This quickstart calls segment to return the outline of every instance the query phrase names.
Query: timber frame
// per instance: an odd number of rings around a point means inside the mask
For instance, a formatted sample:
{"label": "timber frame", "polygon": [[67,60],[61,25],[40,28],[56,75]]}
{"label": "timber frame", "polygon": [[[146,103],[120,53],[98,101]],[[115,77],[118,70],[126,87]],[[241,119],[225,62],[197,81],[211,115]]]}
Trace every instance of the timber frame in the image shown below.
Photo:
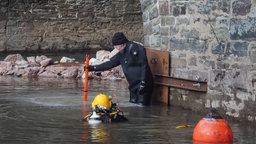
{"label": "timber frame", "polygon": [[170,61],[170,53],[167,51],[148,49],[150,48],[146,49],[148,61],[151,70],[154,76],[154,91],[152,97],[152,102],[155,103],[163,103],[169,105],[169,101],[170,87],[200,92],[204,92],[207,93],[207,82],[203,81],[199,81],[181,78],[176,78],[171,76],[170,71],[171,71],[170,66],[171,68]]}

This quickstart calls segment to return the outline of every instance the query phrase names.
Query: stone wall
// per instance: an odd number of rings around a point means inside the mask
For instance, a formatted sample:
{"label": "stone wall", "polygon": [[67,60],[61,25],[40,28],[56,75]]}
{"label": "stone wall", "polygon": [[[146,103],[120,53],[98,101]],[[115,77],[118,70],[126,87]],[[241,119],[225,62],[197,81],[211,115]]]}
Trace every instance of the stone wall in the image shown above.
{"label": "stone wall", "polygon": [[170,101],[171,105],[181,106],[196,111],[205,112],[209,108],[214,107],[219,109],[224,115],[243,120],[255,121],[256,119],[256,61],[256,0],[183,0],[179,1],[175,0],[140,0],[143,14],[143,22],[144,44],[148,47],[169,51],[171,55],[171,75],[175,77],[191,79],[199,78],[199,80],[208,82],[208,90],[207,94],[175,89],[171,88]]}
{"label": "stone wall", "polygon": [[139,1],[129,0],[130,1],[118,0],[113,1],[109,0],[6,0],[4,1],[0,1],[0,51],[19,51],[23,50],[32,51],[36,51],[40,50],[47,51],[66,50],[70,51],[75,50],[98,49],[107,49],[111,48],[111,39],[114,32],[119,31],[123,31],[129,39],[143,42],[142,29],[141,7]]}

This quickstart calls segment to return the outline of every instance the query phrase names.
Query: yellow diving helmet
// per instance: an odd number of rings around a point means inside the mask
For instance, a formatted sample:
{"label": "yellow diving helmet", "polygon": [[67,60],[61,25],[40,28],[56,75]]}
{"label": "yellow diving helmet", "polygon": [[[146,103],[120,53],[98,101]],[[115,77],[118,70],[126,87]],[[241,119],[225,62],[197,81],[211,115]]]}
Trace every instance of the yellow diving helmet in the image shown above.
{"label": "yellow diving helmet", "polygon": [[92,109],[95,109],[96,104],[98,107],[98,108],[103,109],[110,109],[112,105],[112,103],[108,96],[104,94],[99,94],[96,96],[95,97],[91,105],[92,105]]}

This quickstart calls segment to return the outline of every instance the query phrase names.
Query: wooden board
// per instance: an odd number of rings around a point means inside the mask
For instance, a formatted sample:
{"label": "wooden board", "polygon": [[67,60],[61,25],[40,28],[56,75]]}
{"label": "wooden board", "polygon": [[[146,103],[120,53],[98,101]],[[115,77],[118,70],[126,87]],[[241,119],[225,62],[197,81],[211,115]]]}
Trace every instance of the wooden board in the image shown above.
{"label": "wooden board", "polygon": [[165,51],[155,50],[151,49],[147,49],[147,53],[148,61],[150,68],[154,76],[154,82],[155,86],[154,87],[154,91],[152,97],[152,103],[164,103],[168,105],[169,105],[169,99],[170,87],[172,87],[182,89],[195,91],[200,92],[207,92],[207,82],[203,81],[197,81],[188,79],[171,77],[170,74],[171,69],[170,68],[170,56],[169,52]]}
{"label": "wooden board", "polygon": [[156,50],[150,49],[146,49],[148,61],[150,67],[153,74],[169,75],[170,72],[169,67],[170,67],[169,64],[169,58],[170,60],[169,54],[170,56],[169,52],[165,51]]}
{"label": "wooden board", "polygon": [[[157,50],[149,49],[147,49],[147,56],[149,65],[151,70],[154,76],[155,75],[160,74],[169,75],[170,72],[169,67],[169,61],[170,57],[169,56],[169,52]],[[152,103],[163,103],[167,105],[169,105],[169,86],[160,85],[156,85],[155,83],[154,90],[154,91],[152,95]]]}

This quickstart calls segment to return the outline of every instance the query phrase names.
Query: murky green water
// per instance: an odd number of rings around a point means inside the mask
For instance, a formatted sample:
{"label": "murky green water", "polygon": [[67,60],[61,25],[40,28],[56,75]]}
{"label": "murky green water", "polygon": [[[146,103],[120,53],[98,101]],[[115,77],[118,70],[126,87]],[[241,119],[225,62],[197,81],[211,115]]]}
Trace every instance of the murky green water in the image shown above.
{"label": "murky green water", "polygon": [[[176,129],[176,125],[187,124],[195,125],[203,116],[197,114],[190,111],[172,107],[159,106],[141,107],[129,104],[128,101],[128,92],[126,89],[127,86],[125,81],[94,81],[90,80],[89,87],[89,93],[87,102],[85,107],[83,101],[83,85],[82,80],[59,79],[51,80],[44,78],[31,80],[19,78],[5,77],[0,77],[0,144],[7,144],[72,144],[108,143],[111,144],[164,144],[188,144],[192,143],[193,128]],[[84,112],[90,111],[90,104],[94,97],[99,93],[114,95],[113,101],[118,103],[121,109],[129,120],[128,122],[122,123],[102,124],[94,126],[81,121]],[[251,125],[229,122],[234,134],[234,144],[252,144],[256,143],[255,132],[255,128]]]}

